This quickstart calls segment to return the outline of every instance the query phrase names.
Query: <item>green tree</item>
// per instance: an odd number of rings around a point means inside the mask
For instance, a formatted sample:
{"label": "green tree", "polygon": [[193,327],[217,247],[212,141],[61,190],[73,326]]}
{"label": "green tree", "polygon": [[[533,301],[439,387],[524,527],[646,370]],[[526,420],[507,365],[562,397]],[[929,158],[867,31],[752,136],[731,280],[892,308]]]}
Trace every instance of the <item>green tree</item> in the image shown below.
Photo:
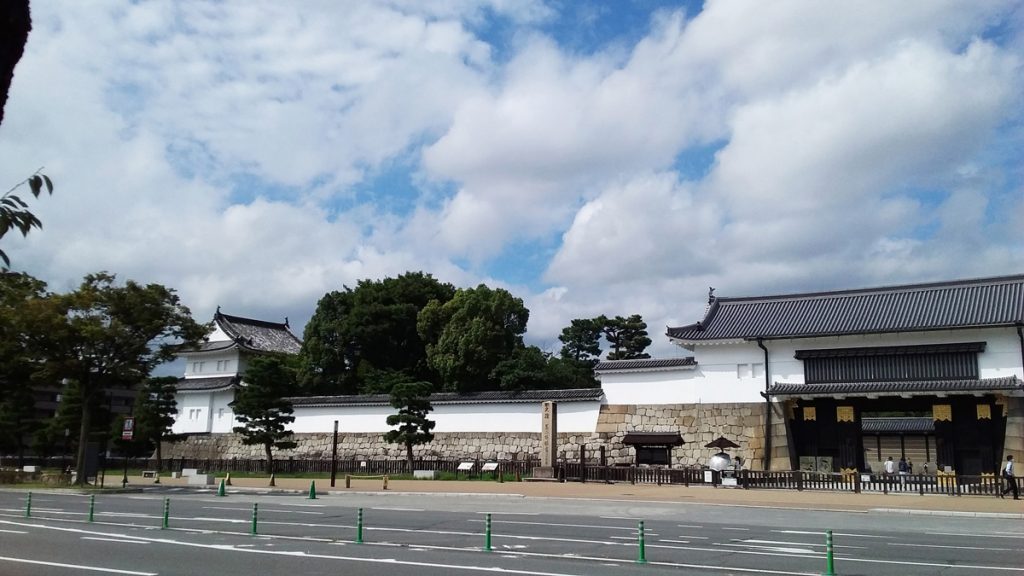
{"label": "green tree", "polygon": [[171,376],[150,378],[140,390],[137,397],[134,410],[135,420],[135,435],[141,440],[145,440],[155,447],[157,473],[162,472],[162,443],[166,441],[173,442],[178,438],[171,432],[177,412],[177,405],[175,397],[178,378]]}
{"label": "green tree", "polygon": [[482,284],[474,289],[460,289],[449,302],[431,301],[419,315],[418,326],[420,336],[427,344],[426,348],[428,364],[440,374],[445,390],[463,392],[498,389],[500,383],[491,375],[501,361],[512,357],[514,352],[522,347],[529,314],[522,301],[503,289],[492,289]]}
{"label": "green tree", "polygon": [[640,359],[651,358],[644,350],[652,343],[646,330],[647,326],[638,313],[625,318],[619,315],[612,319],[605,319],[603,329],[604,335],[611,348],[607,356],[608,360]]}
{"label": "green tree", "polygon": [[263,445],[266,461],[266,473],[274,474],[273,448],[285,450],[294,448],[297,444],[289,439],[293,433],[286,427],[294,421],[292,404],[284,398],[293,393],[296,385],[296,373],[288,358],[277,354],[256,357],[251,360],[243,376],[243,383],[231,404],[236,418],[242,425],[233,428],[234,433],[241,434],[243,445]]}
{"label": "green tree", "polygon": [[303,348],[301,354],[300,384],[304,392],[317,394],[358,393],[387,393],[397,383],[411,381],[438,381],[438,376],[427,363],[425,346],[417,331],[417,315],[431,301],[447,302],[455,293],[455,288],[421,272],[408,272],[397,277],[380,280],[361,280],[356,287],[328,293],[319,302],[315,313],[305,328]]}
{"label": "green tree", "polygon": [[413,447],[417,445],[431,442],[434,437],[432,431],[436,423],[426,417],[433,410],[429,400],[432,389],[432,385],[428,382],[409,382],[396,385],[392,390],[390,404],[399,411],[387,417],[386,421],[388,426],[399,426],[396,430],[388,431],[384,437],[386,442],[405,445],[408,468],[411,472],[413,466]]}
{"label": "green tree", "polygon": [[514,350],[510,358],[500,361],[492,372],[491,379],[497,381],[502,390],[515,391],[558,388],[558,382],[553,378],[554,374],[549,368],[551,358],[538,347],[534,346],[528,346]]}
{"label": "green tree", "polygon": [[[180,346],[196,346],[209,330],[207,326],[196,323],[173,290],[158,284],[142,285],[130,280],[119,286],[114,276],[106,273],[89,274],[76,291],[63,295],[52,295],[42,300],[47,312],[37,315],[38,324],[34,327],[42,346],[41,362],[36,376],[48,381],[58,381],[65,377],[76,384],[82,398],[76,467],[84,471],[88,438],[92,428],[93,410],[100,401],[105,388],[137,386],[148,377],[155,366],[175,358]],[[87,474],[79,474],[77,482],[84,485]]]}
{"label": "green tree", "polygon": [[593,319],[573,319],[568,327],[563,328],[559,338],[563,345],[560,352],[562,358],[596,365],[601,353],[600,339],[604,330],[604,325],[607,319],[603,316]]}
{"label": "green tree", "polygon": [[0,272],[0,450],[12,451],[22,458],[31,434],[39,425],[35,417],[34,398],[31,379],[37,364],[32,338],[26,338],[26,332],[32,329],[32,311],[36,308],[33,303],[45,297],[45,284],[29,275],[6,272]]}
{"label": "green tree", "polygon": [[560,351],[560,358],[552,359],[548,370],[554,373],[559,382],[565,382],[564,387],[577,388],[585,388],[599,386],[593,371],[600,358],[601,352],[601,338],[607,318],[601,316],[593,319],[573,319],[569,326],[565,327],[559,337],[563,345]]}

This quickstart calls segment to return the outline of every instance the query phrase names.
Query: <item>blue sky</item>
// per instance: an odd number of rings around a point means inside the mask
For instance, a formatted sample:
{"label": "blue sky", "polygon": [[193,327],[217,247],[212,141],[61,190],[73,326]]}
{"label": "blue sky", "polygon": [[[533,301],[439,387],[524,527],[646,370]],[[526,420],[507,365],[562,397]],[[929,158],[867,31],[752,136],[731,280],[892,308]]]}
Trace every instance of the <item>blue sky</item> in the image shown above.
{"label": "blue sky", "polygon": [[661,336],[663,327],[699,320],[709,285],[724,297],[1024,273],[1020,223],[1024,218],[1024,89],[1024,9],[1020,0],[884,2],[597,2],[480,0],[344,2],[101,0],[94,3],[33,3],[34,29],[15,77],[0,135],[0,172],[12,185],[41,165],[56,183],[56,195],[32,203],[45,227],[26,238],[3,239],[15,266],[66,290],[97,269],[174,287],[202,321],[218,307],[233,314],[290,321],[300,331],[324,293],[359,281],[421,269],[458,286],[501,285],[523,299],[531,312],[528,341],[550,348],[572,318],[641,313],[650,325],[656,355],[683,355]]}

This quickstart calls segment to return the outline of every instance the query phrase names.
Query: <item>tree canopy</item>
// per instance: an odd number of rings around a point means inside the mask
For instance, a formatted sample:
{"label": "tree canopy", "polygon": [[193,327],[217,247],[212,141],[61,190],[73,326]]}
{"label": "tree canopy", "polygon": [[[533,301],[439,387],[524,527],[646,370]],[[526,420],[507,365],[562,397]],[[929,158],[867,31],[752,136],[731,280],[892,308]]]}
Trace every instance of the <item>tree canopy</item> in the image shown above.
{"label": "tree canopy", "polygon": [[651,358],[644,350],[652,343],[646,331],[647,325],[639,314],[635,314],[628,317],[617,316],[611,319],[600,317],[604,320],[603,329],[604,335],[610,346],[610,350],[607,356],[607,360],[641,359]]}
{"label": "tree canopy", "polygon": [[292,449],[297,444],[289,439],[293,433],[286,427],[294,421],[292,404],[284,397],[294,394],[296,375],[295,368],[289,365],[290,358],[275,354],[252,358],[243,376],[243,385],[237,392],[231,406],[240,425],[233,428],[234,432],[241,435],[243,444],[263,446],[266,457],[267,473],[271,475],[274,471],[273,449]]}
{"label": "tree canopy", "polygon": [[499,384],[492,373],[502,360],[511,358],[517,349],[522,348],[529,314],[522,301],[503,289],[492,289],[482,284],[475,288],[458,290],[449,302],[433,301],[424,308],[419,317],[418,327],[421,338],[427,343],[426,349],[428,364],[439,373],[445,390],[462,392],[497,389]]}
{"label": "tree canopy", "polygon": [[361,280],[356,287],[328,293],[319,302],[315,313],[306,327],[301,355],[300,384],[304,392],[326,394],[351,393],[388,393],[397,382],[418,381],[438,382],[438,375],[428,364],[424,344],[417,330],[417,319],[420,312],[431,301],[446,302],[455,294],[455,288],[421,272],[408,272],[397,277],[380,280]]}
{"label": "tree canopy", "polygon": [[[34,376],[44,381],[57,382],[67,379],[73,381],[82,397],[82,407],[76,467],[82,470],[86,460],[86,447],[91,427],[92,407],[97,403],[105,388],[134,386],[145,380],[156,366],[174,358],[180,345],[196,346],[208,331],[208,327],[195,322],[174,291],[159,284],[142,285],[130,280],[120,286],[113,275],[101,273],[87,275],[77,290],[64,295],[48,295],[33,302],[29,310],[35,323],[32,330],[40,361]],[[77,481],[84,484],[86,475],[80,474]]]}

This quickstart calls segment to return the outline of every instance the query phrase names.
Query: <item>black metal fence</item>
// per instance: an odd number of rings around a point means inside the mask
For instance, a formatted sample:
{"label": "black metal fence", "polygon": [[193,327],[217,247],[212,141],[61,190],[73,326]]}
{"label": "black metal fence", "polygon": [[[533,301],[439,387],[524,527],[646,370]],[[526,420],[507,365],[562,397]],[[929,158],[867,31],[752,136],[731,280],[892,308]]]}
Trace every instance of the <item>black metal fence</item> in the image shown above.
{"label": "black metal fence", "polygon": [[[940,475],[926,474],[890,475],[862,473],[826,473],[802,471],[716,471],[704,468],[677,468],[622,466],[594,466],[562,461],[555,465],[555,476],[563,481],[648,484],[730,486],[746,489],[771,489],[910,494],[977,495],[997,496],[1008,484],[997,475]],[[163,471],[179,472],[192,467],[204,473],[264,473],[267,461],[252,459],[204,459],[170,458],[163,461]],[[374,459],[338,459],[336,472],[341,475],[394,475],[411,473],[406,460]],[[418,459],[413,462],[413,470],[431,470],[456,474],[481,474],[485,460],[458,460]],[[332,462],[328,459],[301,459],[287,458],[275,460],[275,472],[293,474],[330,474]],[[499,463],[501,473],[529,477],[540,464],[537,459],[523,460],[504,460]],[[63,467],[69,460],[62,458],[24,457],[23,464],[53,469]],[[156,460],[146,458],[129,458],[126,467],[137,470],[155,470]],[[108,470],[125,468],[125,459],[110,457],[103,465]],[[460,464],[473,462],[472,470],[459,470]],[[14,464],[11,458],[4,458],[4,465]]]}

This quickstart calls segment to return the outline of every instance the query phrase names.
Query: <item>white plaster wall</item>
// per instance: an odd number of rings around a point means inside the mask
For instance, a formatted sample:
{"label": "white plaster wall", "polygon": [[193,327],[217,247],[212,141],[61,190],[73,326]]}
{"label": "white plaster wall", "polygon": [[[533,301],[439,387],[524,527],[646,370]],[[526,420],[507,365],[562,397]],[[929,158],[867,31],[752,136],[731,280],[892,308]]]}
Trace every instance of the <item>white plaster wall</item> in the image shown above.
{"label": "white plaster wall", "polygon": [[227,390],[213,393],[211,404],[211,431],[215,433],[227,433],[232,432],[232,428],[238,424],[235,420],[233,411],[229,405],[234,399],[234,390]]}
{"label": "white plaster wall", "polygon": [[[239,372],[239,354],[237,350],[230,350],[225,352],[213,353],[187,354],[182,357],[186,363],[185,378],[213,377],[233,375]],[[196,363],[203,363],[201,371],[197,371]],[[220,369],[217,368],[220,362]]]}
{"label": "white plaster wall", "polygon": [[609,405],[632,404],[639,405],[717,403],[739,403],[764,401],[759,393],[764,390],[763,352],[754,344],[730,344],[697,347],[693,352],[698,364],[695,368],[598,374]]}
{"label": "white plaster wall", "polygon": [[[178,413],[171,431],[176,434],[185,433],[202,433],[210,431],[210,420],[212,401],[212,393],[188,393],[176,395]],[[198,416],[194,419],[190,418],[190,411],[199,410]]]}
{"label": "white plaster wall", "polygon": [[[770,353],[769,367],[773,382],[804,383],[803,362],[794,358],[796,350],[882,346],[897,346],[975,342],[987,342],[986,349],[978,356],[980,378],[995,378],[1013,376],[1024,379],[1024,369],[1022,365],[1020,343],[1014,328],[993,328],[989,329],[955,330],[932,332],[915,332],[875,335],[860,335],[805,339],[773,340],[764,342]],[[699,353],[703,347],[697,347],[695,358]],[[761,351],[753,344],[755,350]]]}
{"label": "white plaster wall", "polygon": [[[541,432],[541,403],[533,404],[488,403],[484,404],[448,404],[436,405],[428,417],[436,422],[434,432]],[[339,421],[339,432],[347,433],[366,432],[385,432],[393,428],[386,424],[387,416],[396,413],[395,409],[389,406],[353,406],[349,407],[296,407],[294,415],[296,419],[289,428],[296,433],[319,432],[332,432],[334,419]],[[595,431],[601,402],[568,402],[558,404],[558,431],[590,433]]]}

